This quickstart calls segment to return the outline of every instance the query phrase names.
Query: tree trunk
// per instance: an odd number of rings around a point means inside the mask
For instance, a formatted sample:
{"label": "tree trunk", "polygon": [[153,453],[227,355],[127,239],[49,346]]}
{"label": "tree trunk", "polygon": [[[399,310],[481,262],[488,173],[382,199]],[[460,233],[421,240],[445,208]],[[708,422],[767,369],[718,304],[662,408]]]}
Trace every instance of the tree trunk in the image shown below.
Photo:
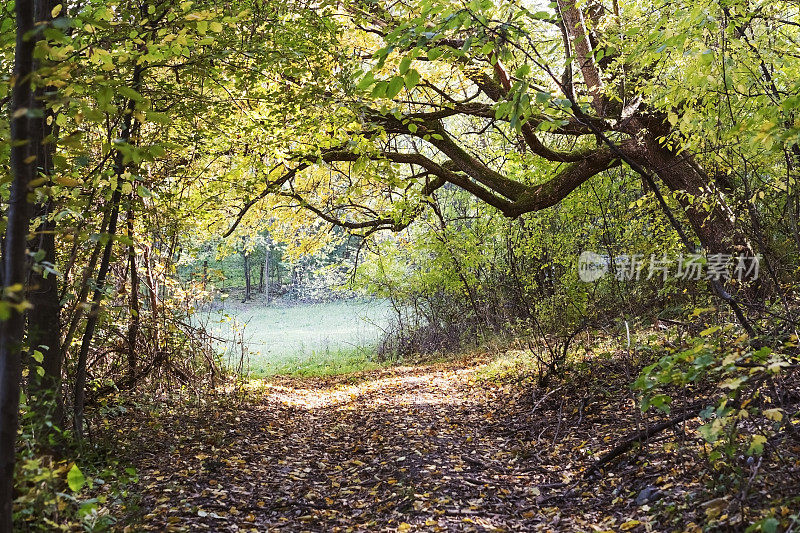
{"label": "tree trunk", "polygon": [[259,281],[258,292],[262,293],[263,295],[264,291],[264,269],[263,267],[259,269]]}
{"label": "tree trunk", "polygon": [[131,317],[127,337],[128,351],[127,358],[129,381],[133,384],[136,373],[136,346],[140,320],[139,289],[139,279],[136,261],[136,256],[134,238],[134,213],[133,209],[134,197],[132,192],[129,198],[129,202],[127,217],[127,231],[130,242],[128,246],[128,255],[131,286],[129,300]]}
{"label": "tree trunk", "polygon": [[96,280],[96,286],[93,296],[91,308],[85,328],[78,357],[74,388],[74,426],[76,437],[81,438],[83,434],[83,412],[84,408],[88,352],[95,331],[99,316],[101,302],[103,295],[106,277],[109,269],[119,211],[119,203],[121,199],[121,179],[118,186],[113,192],[111,201],[112,205],[108,231],[107,236],[108,240],[105,245]]}
{"label": "tree trunk", "polygon": [[245,292],[243,302],[247,302],[250,298],[251,294],[251,288],[250,267],[249,254],[242,252],[243,263],[245,284]]}
{"label": "tree trunk", "polygon": [[[96,287],[93,295],[92,306],[85,328],[78,357],[74,388],[74,425],[75,433],[78,438],[82,437],[83,429],[83,413],[84,409],[88,351],[99,319],[100,305],[103,297],[105,281],[110,265],[120,208],[123,181],[122,176],[125,171],[124,155],[118,150],[115,156],[115,173],[117,177],[117,185],[111,196],[111,211],[107,234],[108,240],[105,245],[96,280]],[[135,103],[132,99],[127,101],[120,138],[124,142],[130,142],[134,125],[132,114]],[[141,73],[141,67],[136,66],[133,73],[133,87],[135,91],[140,91]]]}
{"label": "tree trunk", "polygon": [[[28,312],[28,344],[31,350],[38,350],[42,355],[41,366],[45,372],[40,379],[35,367],[40,365],[30,357],[31,367],[29,374],[29,390],[32,395],[43,392],[51,397],[55,404],[54,420],[59,425],[63,410],[63,403],[60,390],[61,384],[62,359],[60,347],[61,338],[60,303],[57,275],[42,268],[31,270],[28,293],[28,300],[35,312]],[[43,111],[41,117],[30,119],[32,148],[36,153],[36,166],[42,177],[47,178],[46,187],[52,186],[53,160],[55,145],[53,126],[54,114],[45,101],[45,95],[57,90],[53,87],[38,87],[34,94],[32,105]],[[52,198],[48,198],[34,207],[34,216],[40,220],[36,237],[29,246],[40,254],[40,267],[54,267],[56,259],[55,230],[57,226],[51,218],[53,207]],[[35,21],[51,21],[51,12],[57,2],[53,0],[40,0],[35,7]],[[47,408],[48,402],[39,401],[32,403],[39,408]]]}
{"label": "tree trunk", "polygon": [[574,59],[584,78],[585,84],[589,93],[592,97],[592,105],[599,117],[604,115],[604,99],[602,93],[602,80],[599,69],[594,60],[591,42],[585,23],[583,14],[575,0],[558,0],[557,4],[569,37],[570,54]]}
{"label": "tree trunk", "polygon": [[[41,393],[48,395],[55,403],[54,419],[58,425],[63,412],[63,400],[61,394],[61,380],[62,364],[60,306],[57,274],[43,270],[32,270],[29,283],[28,300],[32,307],[28,313],[28,343],[31,351],[36,350],[42,354],[41,364],[30,358],[29,388],[32,396]],[[42,256],[42,261],[54,266],[55,260],[55,222],[47,220],[39,226],[38,244],[31,243]],[[36,206],[37,215],[48,219],[51,212],[51,202]],[[41,366],[44,372],[40,379],[34,366]],[[46,407],[46,402],[35,402],[36,407]]]}
{"label": "tree trunk", "polygon": [[[80,291],[70,311],[71,315],[67,331],[62,341],[59,356],[63,359],[73,341],[76,331],[84,312],[84,305],[88,297],[90,277],[96,266],[99,259],[102,248],[102,242],[98,240],[93,249],[81,280]],[[99,234],[104,234],[107,227],[110,213],[106,211],[100,224]]]}
{"label": "tree trunk", "polygon": [[[750,249],[742,235],[735,230],[732,216],[723,195],[688,154],[678,154],[658,141],[669,134],[670,126],[665,117],[652,117],[639,115],[631,117],[624,129],[636,142],[621,143],[617,147],[618,151],[649,171],[657,174],[671,191],[678,193],[679,201],[701,245],[708,253],[745,253]],[[602,81],[599,68],[592,58],[590,35],[584,23],[584,17],[574,0],[559,0],[558,4],[563,23],[565,46],[568,56],[574,56],[584,79],[587,90],[592,96],[593,108],[598,116],[604,116],[604,100],[601,93]],[[564,91],[574,99],[575,89],[571,74],[564,81]],[[710,210],[700,207],[704,203],[711,206]]]}
{"label": "tree trunk", "polygon": [[8,207],[3,267],[4,271],[4,300],[2,304],[10,315],[0,324],[0,532],[12,532],[13,482],[19,407],[21,372],[21,354],[25,323],[23,314],[17,304],[21,303],[24,297],[22,287],[26,280],[26,250],[29,221],[28,188],[34,172],[34,160],[35,152],[30,141],[29,121],[25,110],[31,106],[31,78],[33,70],[33,56],[34,2],[30,0],[18,0],[15,5],[17,27],[14,72],[15,83],[12,90],[10,136],[10,162],[12,177]]}
{"label": "tree trunk", "polygon": [[158,289],[155,277],[153,273],[152,252],[153,245],[144,248],[144,255],[146,282],[148,293],[151,316],[152,328],[150,335],[150,340],[152,344],[156,349],[156,353],[160,352],[159,328],[158,317],[158,298],[157,293]]}
{"label": "tree trunk", "polygon": [[[658,176],[671,191],[678,194],[678,199],[697,238],[702,246],[708,253],[750,254],[750,248],[743,235],[735,228],[732,214],[723,195],[693,160],[690,155],[676,154],[657,140],[658,133],[650,133],[643,136],[641,150],[637,150],[634,157],[637,162]],[[702,207],[703,202],[711,208]]]}
{"label": "tree trunk", "polygon": [[263,271],[264,285],[264,290],[266,302],[268,306],[271,302],[271,296],[270,273],[271,251],[270,244],[266,244],[265,259]]}

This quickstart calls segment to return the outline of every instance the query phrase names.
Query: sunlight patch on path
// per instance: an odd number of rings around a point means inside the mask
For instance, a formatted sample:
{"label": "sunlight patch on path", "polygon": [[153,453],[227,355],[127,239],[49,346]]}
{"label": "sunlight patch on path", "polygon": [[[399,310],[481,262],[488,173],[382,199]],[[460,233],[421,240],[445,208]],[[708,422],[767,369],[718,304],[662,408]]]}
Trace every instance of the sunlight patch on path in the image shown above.
{"label": "sunlight patch on path", "polygon": [[287,406],[308,409],[341,408],[352,408],[353,404],[398,406],[407,405],[465,405],[478,402],[480,398],[476,395],[466,395],[462,388],[471,381],[478,367],[455,369],[438,369],[421,374],[411,367],[394,369],[396,374],[353,384],[340,384],[322,388],[303,387],[304,381],[299,381],[297,386],[266,382],[259,383],[258,387],[263,388],[269,399],[276,400]]}

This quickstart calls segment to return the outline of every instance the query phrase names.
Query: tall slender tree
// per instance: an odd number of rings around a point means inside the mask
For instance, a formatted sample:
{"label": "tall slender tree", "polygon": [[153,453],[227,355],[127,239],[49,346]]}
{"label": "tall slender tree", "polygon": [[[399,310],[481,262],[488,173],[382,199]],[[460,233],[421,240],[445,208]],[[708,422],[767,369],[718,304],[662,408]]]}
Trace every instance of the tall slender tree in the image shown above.
{"label": "tall slender tree", "polygon": [[28,199],[29,186],[35,171],[36,151],[31,142],[30,122],[29,116],[33,98],[31,80],[33,72],[34,32],[34,0],[17,0],[15,5],[17,29],[14,70],[14,82],[11,106],[11,152],[10,159],[12,175],[3,260],[4,280],[2,307],[4,318],[0,327],[0,533],[12,532],[13,480],[21,378],[21,356],[23,349],[25,322],[23,311],[24,307],[24,286],[27,276],[26,250],[30,218]]}
{"label": "tall slender tree", "polygon": [[[74,394],[74,430],[79,437],[83,434],[83,422],[88,354],[99,318],[100,305],[104,295],[106,279],[111,263],[114,240],[116,234],[122,196],[122,176],[126,169],[125,157],[121,148],[116,151],[114,171],[117,179],[117,184],[112,194],[110,202],[110,215],[106,242],[100,262],[90,311],[85,328],[79,352],[75,377]],[[127,99],[120,133],[121,145],[126,146],[132,142],[132,134],[138,127],[138,122],[134,120],[133,114],[135,103],[134,99]],[[141,88],[142,67],[138,65],[134,67],[132,83],[133,89],[138,92]]]}
{"label": "tall slender tree", "polygon": [[[44,372],[40,380],[36,371],[30,371],[30,391],[46,393],[56,402],[56,419],[61,417],[62,401],[60,392],[62,365],[62,356],[60,348],[61,333],[58,276],[52,271],[56,261],[56,225],[52,217],[54,202],[51,191],[54,168],[53,159],[55,144],[54,114],[48,100],[53,98],[56,88],[38,80],[32,103],[36,111],[30,120],[32,149],[36,154],[36,171],[44,183],[37,190],[38,199],[33,208],[33,215],[38,222],[35,235],[30,244],[31,251],[35,251],[38,265],[30,271],[28,300],[35,312],[28,313],[28,341],[30,348],[42,354],[41,366]],[[35,7],[35,20],[39,23],[49,23],[52,19],[53,8],[58,4],[57,0],[38,0]],[[44,60],[39,60],[34,66],[38,72],[44,67]]]}

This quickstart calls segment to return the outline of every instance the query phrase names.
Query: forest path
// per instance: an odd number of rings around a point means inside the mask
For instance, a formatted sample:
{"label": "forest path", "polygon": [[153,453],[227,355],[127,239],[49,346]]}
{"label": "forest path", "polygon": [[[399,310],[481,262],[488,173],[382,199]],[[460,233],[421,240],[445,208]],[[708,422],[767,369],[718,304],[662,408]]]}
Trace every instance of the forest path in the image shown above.
{"label": "forest path", "polygon": [[[581,486],[573,482],[593,459],[589,452],[610,445],[590,422],[591,409],[579,409],[577,400],[558,392],[536,400],[529,389],[483,379],[484,362],[384,369],[355,376],[323,379],[279,378],[253,385],[240,403],[229,399],[152,418],[148,439],[135,461],[144,491],[141,527],[157,530],[261,531],[279,529],[290,531],[379,530],[464,530],[489,531],[581,528],[581,524],[602,524],[605,529],[615,529],[638,511],[626,502],[627,510],[611,504],[619,478]],[[614,423],[626,424],[625,406],[616,407]],[[565,503],[575,508],[574,516],[563,516]]]}

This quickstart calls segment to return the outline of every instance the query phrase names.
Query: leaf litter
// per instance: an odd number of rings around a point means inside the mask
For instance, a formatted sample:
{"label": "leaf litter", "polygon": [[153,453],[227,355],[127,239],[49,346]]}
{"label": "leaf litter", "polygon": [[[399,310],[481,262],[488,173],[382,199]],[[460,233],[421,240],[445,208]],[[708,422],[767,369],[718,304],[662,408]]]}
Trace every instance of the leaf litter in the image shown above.
{"label": "leaf litter", "polygon": [[[486,379],[486,360],[475,359],[453,363],[391,368],[332,378],[277,377],[247,384],[243,389],[193,401],[166,399],[160,410],[143,410],[116,426],[121,449],[140,472],[142,500],[137,513],[127,518],[127,530],[186,531],[354,531],[377,530],[414,531],[611,531],[696,530],[713,518],[718,525],[741,526],[742,514],[726,513],[733,507],[731,495],[707,495],[709,474],[702,461],[703,450],[695,433],[696,421],[679,426],[624,455],[598,475],[584,476],[598,458],[643,422],[618,368],[594,369],[605,381],[575,377],[544,392],[525,379]],[[767,508],[784,487],[797,486],[799,448],[794,450],[793,479],[772,477],[767,469],[761,490],[750,490],[751,505]],[[769,511],[786,517],[791,509],[777,505]],[[786,476],[786,466],[773,476]]]}

